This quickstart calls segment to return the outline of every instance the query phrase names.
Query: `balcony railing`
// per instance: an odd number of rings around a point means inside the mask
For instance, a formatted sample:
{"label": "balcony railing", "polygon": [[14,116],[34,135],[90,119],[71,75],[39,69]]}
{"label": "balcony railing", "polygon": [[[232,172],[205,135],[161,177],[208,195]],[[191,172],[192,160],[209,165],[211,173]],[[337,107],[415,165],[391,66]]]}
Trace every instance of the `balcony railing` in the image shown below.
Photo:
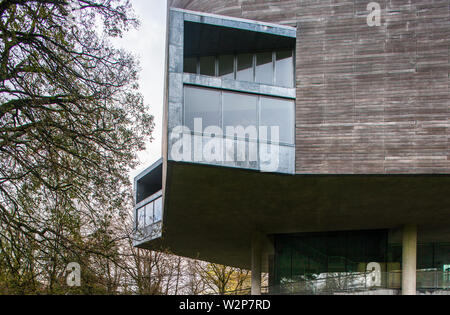
{"label": "balcony railing", "polygon": [[136,232],[135,239],[137,243],[141,242],[153,240],[162,236],[163,205],[162,191],[158,193],[145,200],[141,202],[137,205],[135,210],[136,216]]}

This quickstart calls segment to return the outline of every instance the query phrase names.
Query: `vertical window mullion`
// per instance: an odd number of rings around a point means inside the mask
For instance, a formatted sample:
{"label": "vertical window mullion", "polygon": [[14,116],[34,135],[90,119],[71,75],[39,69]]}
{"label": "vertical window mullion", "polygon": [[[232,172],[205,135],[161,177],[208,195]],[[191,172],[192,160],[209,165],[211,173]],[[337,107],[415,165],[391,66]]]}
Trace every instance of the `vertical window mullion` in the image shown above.
{"label": "vertical window mullion", "polygon": [[291,87],[294,88],[295,88],[296,84],[296,58],[295,49],[292,49],[292,60],[293,66],[292,64],[293,69],[292,73],[293,79]]}
{"label": "vertical window mullion", "polygon": [[234,54],[233,72],[234,75],[233,76],[234,80],[237,80],[237,66],[238,68],[237,54]]}
{"label": "vertical window mullion", "polygon": [[223,133],[225,133],[224,128],[224,104],[223,106],[224,102],[223,100],[224,96],[224,92],[222,91],[220,91],[220,120],[221,126]]}
{"label": "vertical window mullion", "polygon": [[254,54],[253,55],[253,81],[251,82],[256,82],[256,68],[257,58],[256,56],[258,55]]}
{"label": "vertical window mullion", "polygon": [[261,156],[260,151],[260,133],[261,109],[261,97],[259,94],[257,97],[257,121],[256,125],[257,131],[257,137],[256,141],[257,145],[257,152],[258,156],[257,157],[258,161],[258,165],[261,165],[260,156]]}
{"label": "vertical window mullion", "polygon": [[155,205],[156,201],[153,201],[152,204],[152,220],[151,224],[152,226],[155,222]]}
{"label": "vertical window mullion", "polygon": [[219,75],[219,56],[217,56],[219,55],[215,56],[215,77],[218,77]]}
{"label": "vertical window mullion", "polygon": [[275,85],[276,85],[276,51],[273,51],[272,54],[272,63],[273,71],[272,84]]}
{"label": "vertical window mullion", "polygon": [[197,70],[196,68],[197,72],[197,73],[195,74],[200,75],[200,58],[201,57],[197,56]]}

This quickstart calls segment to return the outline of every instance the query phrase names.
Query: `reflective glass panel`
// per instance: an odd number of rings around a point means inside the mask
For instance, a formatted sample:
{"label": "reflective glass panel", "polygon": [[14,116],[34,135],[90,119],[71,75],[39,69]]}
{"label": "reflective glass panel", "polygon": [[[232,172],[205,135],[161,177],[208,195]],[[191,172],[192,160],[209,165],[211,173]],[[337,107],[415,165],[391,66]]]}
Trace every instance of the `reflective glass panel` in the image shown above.
{"label": "reflective glass panel", "polygon": [[156,223],[161,221],[162,219],[162,198],[160,198],[154,201],[154,222]]}
{"label": "reflective glass panel", "polygon": [[143,207],[137,210],[137,228],[139,229],[143,229],[145,225],[145,207]]}
{"label": "reflective glass panel", "polygon": [[263,126],[268,127],[268,139],[259,139],[262,140],[268,140],[272,141],[277,142],[274,138],[270,133],[271,127],[275,126],[279,126],[279,141],[283,143],[294,144],[294,101],[274,98],[265,97],[261,97],[261,116],[260,125]]}
{"label": "reflective glass panel", "polygon": [[223,124],[226,132],[226,127],[231,126],[233,127],[242,126],[245,128],[249,126],[254,126],[257,131],[257,98],[256,96],[238,93],[223,92]]}
{"label": "reflective glass panel", "polygon": [[151,226],[149,225],[153,224],[153,203],[151,203],[145,206],[145,226]]}
{"label": "reflective glass panel", "polygon": [[[318,289],[325,285],[330,289],[335,290],[334,284],[340,283],[344,286],[358,284],[350,282],[355,278],[345,278],[348,272],[366,272],[367,264],[374,262],[384,265],[387,260],[387,231],[357,231],[353,232],[328,233],[297,235],[281,235],[275,237],[275,264],[274,268],[276,284],[282,284],[310,279],[312,287],[298,287],[297,289],[302,290]],[[336,277],[342,277],[343,282],[336,282]],[[327,278],[326,283],[314,280]]]}
{"label": "reflective glass panel", "polygon": [[210,89],[191,87],[185,87],[184,101],[185,113],[185,125],[192,131],[194,131],[194,118],[202,118],[203,130],[209,126],[221,126],[220,102],[221,94],[219,91]]}
{"label": "reflective glass panel", "polygon": [[293,87],[294,74],[293,55],[291,49],[286,51],[282,51],[276,52],[276,85],[286,87]]}
{"label": "reflective glass panel", "polygon": [[253,55],[251,54],[239,54],[237,57],[237,80],[244,81],[253,81]]}
{"label": "reflective glass panel", "polygon": [[256,56],[256,72],[255,79],[256,77],[256,82],[265,84],[269,84],[272,85],[273,83],[273,67],[272,52],[265,52],[263,53],[258,53]]}

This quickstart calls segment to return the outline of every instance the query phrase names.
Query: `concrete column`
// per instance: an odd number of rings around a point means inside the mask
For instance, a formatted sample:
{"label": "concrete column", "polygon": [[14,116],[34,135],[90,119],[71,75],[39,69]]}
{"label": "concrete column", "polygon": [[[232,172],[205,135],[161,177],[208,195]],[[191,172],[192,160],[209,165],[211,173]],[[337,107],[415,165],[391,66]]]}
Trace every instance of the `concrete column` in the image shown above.
{"label": "concrete column", "polygon": [[402,269],[402,295],[416,295],[416,283],[417,261],[417,225],[405,225],[403,229]]}
{"label": "concrete column", "polygon": [[252,238],[251,259],[251,294],[256,296],[261,295],[261,287],[262,251],[262,235],[259,233],[255,233]]}

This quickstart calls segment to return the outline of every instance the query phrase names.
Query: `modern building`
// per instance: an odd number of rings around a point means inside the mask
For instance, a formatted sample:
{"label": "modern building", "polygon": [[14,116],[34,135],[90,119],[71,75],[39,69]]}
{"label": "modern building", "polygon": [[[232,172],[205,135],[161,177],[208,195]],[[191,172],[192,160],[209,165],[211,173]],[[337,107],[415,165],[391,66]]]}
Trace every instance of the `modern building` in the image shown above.
{"label": "modern building", "polygon": [[450,0],[380,0],[375,2],[356,0],[169,0],[163,158],[136,178],[136,246],[152,250],[167,249],[178,255],[252,270],[252,294],[261,294],[261,273],[269,273],[269,294],[333,293],[338,294],[388,294],[449,293],[450,284]]}

